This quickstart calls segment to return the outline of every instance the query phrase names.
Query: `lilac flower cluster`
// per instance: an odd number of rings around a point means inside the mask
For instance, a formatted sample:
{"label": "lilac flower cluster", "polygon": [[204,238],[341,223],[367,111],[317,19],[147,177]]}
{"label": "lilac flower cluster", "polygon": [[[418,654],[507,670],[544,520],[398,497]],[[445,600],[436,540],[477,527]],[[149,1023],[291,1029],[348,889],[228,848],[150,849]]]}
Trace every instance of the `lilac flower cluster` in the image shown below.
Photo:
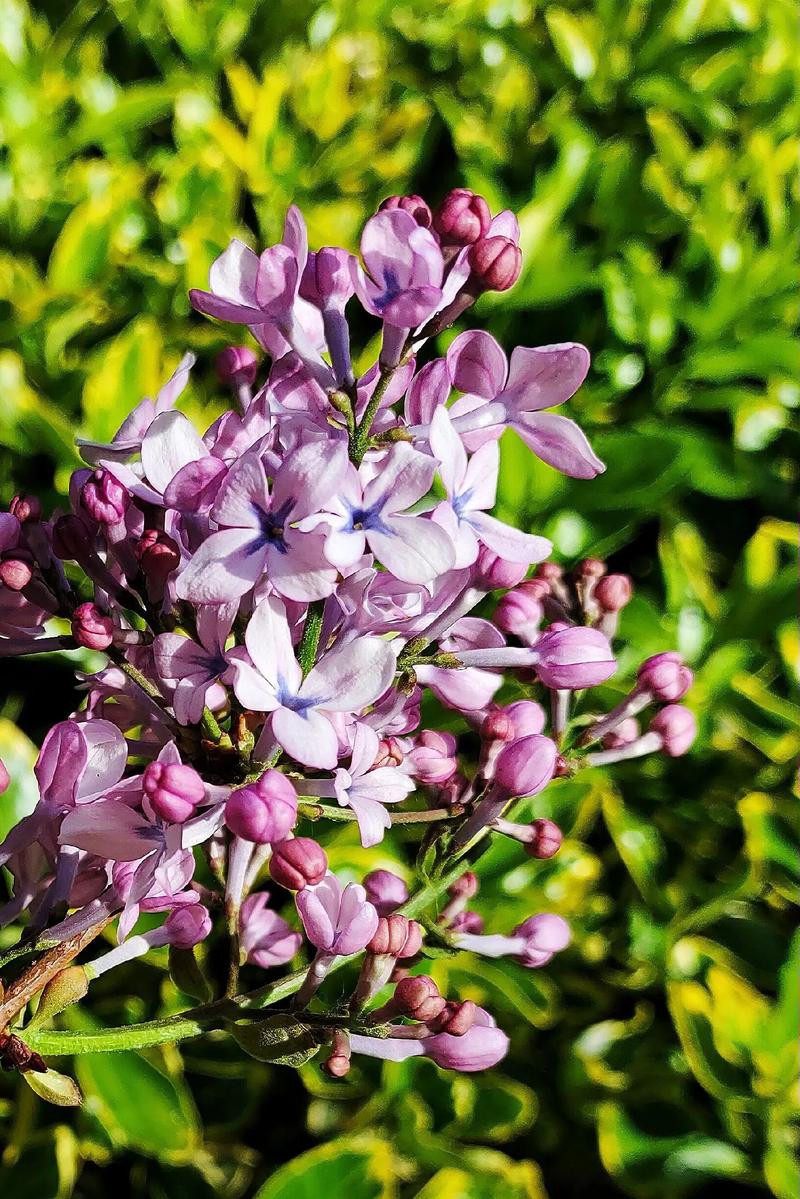
{"label": "lilac flower cluster", "polygon": [[[232,948],[218,1008],[232,1021],[256,1002],[239,987],[240,968],[275,969],[305,953],[306,964],[286,984],[295,1019],[332,1049],[325,1069],[341,1077],[353,1052],[396,1059],[422,1053],[449,1069],[481,1070],[502,1058],[508,1040],[482,1008],[441,996],[431,977],[415,972],[428,942],[541,967],[569,943],[569,929],[558,914],[536,913],[511,932],[484,934],[480,917],[466,908],[478,885],[469,867],[494,833],[515,839],[536,859],[557,853],[562,833],[549,819],[516,825],[505,813],[515,797],[536,795],[558,776],[648,753],[684,754],[694,735],[694,717],[681,704],[692,675],[674,652],[644,662],[632,693],[610,713],[595,717],[586,690],[607,682],[617,667],[610,640],[631,593],[630,580],[589,559],[570,576],[549,560],[549,541],[494,518],[501,433],[510,427],[545,463],[586,480],[604,469],[577,425],[557,412],[588,373],[589,353],[574,342],[505,352],[487,332],[468,331],[453,339],[444,357],[421,359],[427,344],[486,291],[511,288],[520,271],[519,228],[512,212],[491,216],[484,198],[457,188],[433,212],[419,196],[391,197],[365,225],[359,258],[334,246],[310,252],[301,213],[290,208],[282,241],[259,254],[235,240],[210,269],[209,290],[190,293],[197,311],[245,327],[265,356],[235,345],[220,353],[216,368],[234,403],[202,436],[176,407],[195,360],[188,354],[154,400],[142,400],[109,443],[80,442],[87,466],[72,476],[69,511],[46,521],[35,498],[17,498],[0,518],[0,657],[80,647],[105,653],[106,664],[80,681],[86,695],[77,711],[47,734],[36,765],[40,801],[0,845],[13,885],[0,925],[27,913],[26,945],[57,955],[41,986],[114,920],[118,944],[83,964],[85,981],[164,945],[189,953],[223,927]],[[310,822],[355,819],[364,847],[377,846],[393,823],[426,826],[427,882],[412,896],[399,876],[376,870],[360,883],[333,875]],[[466,763],[459,737],[420,726],[425,688],[481,740],[478,763]],[[325,1009],[316,994],[330,971],[354,955],[363,955],[347,1013]],[[380,355],[361,373],[351,348],[348,304],[381,323]],[[24,972],[0,1002],[0,1033],[28,1000]],[[494,699],[511,676],[522,699],[500,705]],[[164,913],[161,924],[136,931],[144,913]],[[275,910],[286,891],[294,893],[294,914]],[[438,908],[427,932],[411,917]],[[636,718],[653,704],[658,709],[643,733]]]}

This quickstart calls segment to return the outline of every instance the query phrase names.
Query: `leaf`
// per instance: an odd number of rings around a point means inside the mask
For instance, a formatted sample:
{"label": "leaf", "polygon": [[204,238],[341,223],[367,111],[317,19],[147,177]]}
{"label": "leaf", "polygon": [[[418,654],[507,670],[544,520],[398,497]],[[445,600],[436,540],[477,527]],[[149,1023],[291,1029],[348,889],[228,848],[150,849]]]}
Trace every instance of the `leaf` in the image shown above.
{"label": "leaf", "polygon": [[27,1071],[22,1076],[33,1092],[46,1102],[61,1107],[73,1107],[80,1106],[84,1100],[81,1091],[74,1079],[49,1069],[45,1072]]}
{"label": "leaf", "polygon": [[710,995],[700,983],[687,981],[667,983],[667,998],[671,1014],[685,1054],[693,1072],[700,1083],[715,1098],[733,1103],[746,1097],[750,1090],[748,1074],[726,1061],[715,1046],[712,1018],[713,1008]]}
{"label": "leaf", "polygon": [[87,376],[83,394],[83,404],[87,426],[95,439],[110,439],[130,411],[146,396],[154,396],[166,377],[162,371],[162,345],[159,327],[151,317],[142,316],[136,318],[112,341],[105,346]]}
{"label": "leaf", "polygon": [[38,799],[38,787],[33,771],[37,751],[31,740],[8,719],[0,717],[0,758],[6,766],[10,779],[9,787],[0,797],[0,841],[25,816],[32,812]]}
{"label": "leaf", "polygon": [[278,1170],[256,1194],[254,1199],[320,1199],[325,1196],[353,1199],[393,1199],[397,1194],[397,1177],[393,1151],[390,1143],[375,1136],[363,1135],[339,1139],[306,1152]]}
{"label": "leaf", "polygon": [[260,1021],[235,1023],[229,1029],[239,1045],[246,1053],[260,1061],[297,1068],[305,1064],[318,1052],[320,1042],[311,1029],[301,1024],[296,1018],[278,1015]]}
{"label": "leaf", "polygon": [[579,80],[590,79],[596,73],[598,62],[595,48],[598,42],[598,31],[588,16],[578,16],[563,9],[548,7],[545,12],[545,20],[556,50],[563,62]]}

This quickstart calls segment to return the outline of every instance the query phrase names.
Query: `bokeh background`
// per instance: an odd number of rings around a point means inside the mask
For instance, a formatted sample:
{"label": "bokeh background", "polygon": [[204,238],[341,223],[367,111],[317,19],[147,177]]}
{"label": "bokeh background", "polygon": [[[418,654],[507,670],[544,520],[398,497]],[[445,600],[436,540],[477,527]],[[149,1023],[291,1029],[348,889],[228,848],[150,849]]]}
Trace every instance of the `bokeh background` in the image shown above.
{"label": "bokeh background", "polygon": [[[248,1061],[221,1039],[150,1053],[84,1057],[74,1064],[87,1101],[77,1115],[44,1108],[27,1088],[0,1080],[0,1193],[16,1199],[211,1199],[317,1199],[530,1199],[605,1196],[797,1199],[796,997],[790,945],[800,884],[793,783],[800,733],[788,678],[798,655],[793,613],[796,538],[791,499],[798,477],[798,32],[794,0],[330,0],[83,0],[42,3],[2,0],[0,21],[0,499],[26,489],[63,503],[78,429],[102,437],[165,378],[188,345],[200,358],[185,409],[207,425],[220,405],[211,364],[227,332],[190,314],[186,296],[234,233],[262,247],[277,239],[289,201],[304,208],[313,244],[356,244],[361,223],[387,193],[417,190],[432,200],[461,184],[519,212],[526,267],[509,295],[484,298],[470,317],[509,346],[575,339],[591,347],[594,369],[571,408],[609,468],[592,484],[565,481],[509,439],[504,444],[500,516],[553,537],[561,561],[597,554],[634,576],[637,596],[624,615],[620,675],[606,690],[611,704],[641,656],[677,645],[698,672],[692,699],[702,730],[693,754],[677,762],[649,761],[556,783],[536,808],[564,826],[568,841],[553,863],[531,863],[509,842],[482,858],[479,908],[497,931],[543,907],[569,916],[576,945],[542,972],[466,959],[432,964],[439,980],[490,1006],[513,1037],[510,1058],[488,1076],[454,1077],[421,1062],[383,1068],[369,1061],[336,1085],[313,1062],[298,1072]],[[18,779],[0,803],[0,836],[32,802],[30,767],[42,732],[75,704],[70,662],[58,658],[3,665],[0,753]],[[105,978],[73,1021],[126,1022],[173,1010],[183,1001],[158,963]],[[359,874],[376,863],[403,871],[410,856],[400,839],[367,857],[346,828],[332,842],[334,865]]]}

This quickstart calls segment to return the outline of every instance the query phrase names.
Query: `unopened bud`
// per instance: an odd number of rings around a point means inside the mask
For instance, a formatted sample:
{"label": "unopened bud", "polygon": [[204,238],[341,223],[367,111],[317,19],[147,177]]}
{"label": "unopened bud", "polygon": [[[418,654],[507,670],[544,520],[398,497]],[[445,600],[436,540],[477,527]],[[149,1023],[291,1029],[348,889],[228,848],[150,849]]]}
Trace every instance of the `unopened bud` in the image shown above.
{"label": "unopened bud", "polygon": [[243,384],[249,386],[254,382],[258,367],[258,360],[255,354],[248,346],[229,346],[220,352],[215,359],[215,367],[218,379],[224,385],[236,387]]}
{"label": "unopened bud", "polygon": [[369,902],[373,904],[380,916],[386,916],[400,907],[409,899],[409,893],[406,884],[400,877],[387,870],[376,870],[365,876],[363,882]]}
{"label": "unopened bud", "polygon": [[487,590],[494,590],[513,588],[523,580],[527,571],[527,565],[509,561],[501,557],[482,545],[474,567],[476,584]]}
{"label": "unopened bud", "polygon": [[180,551],[176,542],[163,531],[148,528],[135,544],[135,554],[143,573],[147,579],[159,586],[163,586],[169,576],[180,564]]}
{"label": "unopened bud", "polygon": [[30,563],[21,557],[15,556],[4,559],[0,564],[0,582],[10,590],[17,592],[21,591],[30,583],[32,576],[32,569]]}
{"label": "unopened bud", "polygon": [[409,213],[422,228],[430,228],[432,221],[432,214],[428,205],[422,197],[412,193],[412,195],[393,195],[383,200],[379,207],[379,211],[400,209]]}
{"label": "unopened bud", "polygon": [[639,687],[649,691],[654,699],[664,702],[673,703],[685,696],[693,683],[693,672],[683,664],[681,656],[675,652],[665,652],[648,658],[640,667],[638,673],[638,681]]}
{"label": "unopened bud", "polygon": [[579,563],[576,573],[581,579],[590,579],[599,580],[607,573],[607,567],[604,561],[596,558],[586,558]]}
{"label": "unopened bud", "polygon": [[477,1012],[477,1006],[471,1001],[467,1000],[463,1002],[447,1001],[441,1012],[435,1018],[424,1021],[433,1033],[446,1033],[450,1035],[459,1037],[465,1035],[473,1026]]}
{"label": "unopened bud", "polygon": [[433,226],[443,245],[458,246],[472,245],[485,237],[491,223],[491,215],[488,205],[483,197],[465,188],[458,188],[450,191],[444,198],[434,214]]}
{"label": "unopened bud", "polygon": [[287,776],[274,769],[269,769],[254,783],[231,792],[225,805],[225,821],[228,827],[235,835],[253,843],[262,844],[283,842],[294,827],[297,820],[297,798],[295,788]]}
{"label": "unopened bud", "polygon": [[639,726],[635,717],[628,717],[620,722],[617,726],[602,737],[601,744],[606,749],[618,749],[636,741],[640,734]]}
{"label": "unopened bud", "polygon": [[390,955],[397,958],[413,958],[420,950],[422,943],[422,931],[419,925],[398,913],[394,913],[387,916],[380,917],[377,929],[372,939],[367,946],[369,952],[376,955]]}
{"label": "unopened bud", "polygon": [[183,823],[190,818],[205,796],[205,785],[200,775],[191,765],[154,761],[147,766],[143,775],[143,789],[155,815],[169,823]]}
{"label": "unopened bud", "polygon": [[525,844],[525,851],[529,857],[545,860],[552,858],[560,849],[563,839],[563,835],[559,827],[551,820],[543,818],[532,821],[530,828],[530,839]]}
{"label": "unopened bud", "polygon": [[658,734],[662,739],[662,751],[670,757],[678,757],[688,752],[696,737],[697,728],[694,714],[686,707],[676,704],[670,704],[657,713],[650,725],[650,731]]}
{"label": "unopened bud", "polygon": [[271,879],[288,890],[301,891],[307,886],[313,886],[320,882],[327,872],[328,862],[324,850],[314,839],[301,837],[284,840],[274,846],[269,868]]}
{"label": "unopened bud", "polygon": [[81,503],[89,515],[100,524],[114,525],[123,519],[131,501],[130,493],[108,470],[98,469],[85,483],[81,492]]}
{"label": "unopened bud", "polygon": [[522,256],[518,245],[509,238],[503,237],[488,237],[477,241],[469,250],[469,264],[472,272],[469,286],[477,290],[503,292],[511,288],[519,278],[522,264]]}
{"label": "unopened bud", "polygon": [[373,769],[385,767],[396,767],[402,764],[405,756],[399,741],[396,737],[391,736],[383,739],[379,742],[378,751],[373,765]]}
{"label": "unopened bud", "polygon": [[624,608],[630,601],[633,591],[632,581],[628,575],[622,574],[609,574],[599,580],[593,594],[594,599],[600,608],[607,612],[617,612]]}
{"label": "unopened bud", "polygon": [[479,887],[479,880],[477,875],[471,871],[467,871],[453,882],[448,889],[448,895],[453,898],[460,898],[466,900],[472,899],[478,893]]}
{"label": "unopened bud", "polygon": [[34,523],[41,519],[42,511],[42,505],[37,496],[16,496],[12,499],[9,510],[17,519],[22,524],[28,522]]}
{"label": "unopened bud", "polygon": [[509,742],[515,738],[514,721],[503,708],[496,707],[489,710],[484,718],[480,730],[481,736],[485,741],[498,742]]}
{"label": "unopened bud", "polygon": [[212,922],[205,906],[199,903],[193,903],[176,908],[169,915],[165,923],[164,930],[168,937],[168,943],[178,949],[190,949],[208,937],[212,927]]}
{"label": "unopened bud", "polygon": [[97,605],[91,602],[86,602],[79,605],[73,613],[71,625],[73,638],[77,644],[85,648],[100,651],[107,649],[113,643],[114,623],[110,616],[101,612]]}
{"label": "unopened bud", "polygon": [[399,1014],[427,1024],[445,1008],[446,1003],[433,979],[426,975],[418,975],[401,979],[397,984],[392,1001],[393,1008]]}

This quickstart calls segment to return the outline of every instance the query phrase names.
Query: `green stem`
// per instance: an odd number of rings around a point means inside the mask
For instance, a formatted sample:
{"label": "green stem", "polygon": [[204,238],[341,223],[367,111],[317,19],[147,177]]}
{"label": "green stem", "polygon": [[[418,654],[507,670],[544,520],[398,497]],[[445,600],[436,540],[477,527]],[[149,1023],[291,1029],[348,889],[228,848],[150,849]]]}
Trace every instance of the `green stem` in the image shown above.
{"label": "green stem", "polygon": [[[351,822],[356,820],[356,813],[351,809],[337,807],[318,802],[314,799],[300,797],[299,811],[302,816],[313,821],[324,818],[337,822]],[[438,808],[414,811],[390,812],[391,825],[422,824],[459,818],[464,813],[459,811],[454,812],[447,808]]]}
{"label": "green stem", "polygon": [[361,420],[357,426],[351,439],[350,457],[353,463],[357,466],[361,464],[369,444],[369,438],[373,422],[384,396],[393,377],[400,363],[393,367],[382,370],[375,388],[365,409]]}
{"label": "green stem", "polygon": [[207,739],[219,744],[223,736],[223,731],[212,712],[208,706],[204,706],[201,721],[202,732]]}
{"label": "green stem", "polygon": [[140,1049],[197,1036],[208,1030],[215,1022],[187,1014],[121,1027],[82,1031],[24,1030],[21,1035],[26,1045],[43,1055],[60,1055]]}
{"label": "green stem", "polygon": [[304,678],[315,664],[321,631],[324,611],[324,601],[314,601],[309,605],[299,649],[299,661]]}

